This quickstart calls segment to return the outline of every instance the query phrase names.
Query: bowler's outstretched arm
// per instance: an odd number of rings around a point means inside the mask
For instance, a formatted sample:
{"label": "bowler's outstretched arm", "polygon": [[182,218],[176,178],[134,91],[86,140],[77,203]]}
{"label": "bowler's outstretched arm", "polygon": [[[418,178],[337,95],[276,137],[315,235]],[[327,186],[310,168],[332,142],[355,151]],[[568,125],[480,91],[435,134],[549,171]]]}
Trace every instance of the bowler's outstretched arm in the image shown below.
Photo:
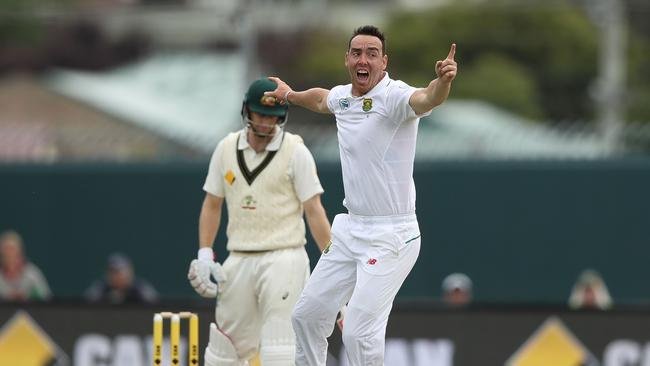
{"label": "bowler's outstretched arm", "polygon": [[278,87],[274,91],[265,93],[265,95],[273,96],[282,103],[294,104],[318,113],[331,113],[327,105],[327,97],[329,93],[329,89],[317,88],[313,88],[303,91],[293,91],[287,84],[277,77],[269,77],[269,79],[277,83]]}

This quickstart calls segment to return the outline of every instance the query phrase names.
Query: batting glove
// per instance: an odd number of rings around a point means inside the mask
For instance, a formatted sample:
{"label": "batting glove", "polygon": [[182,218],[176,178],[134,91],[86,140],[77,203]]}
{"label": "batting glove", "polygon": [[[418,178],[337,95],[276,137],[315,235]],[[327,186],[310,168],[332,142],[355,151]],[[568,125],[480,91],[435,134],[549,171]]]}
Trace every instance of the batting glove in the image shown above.
{"label": "batting glove", "polygon": [[[192,261],[189,267],[188,276],[190,283],[196,292],[203,297],[210,298],[215,298],[219,290],[219,285],[226,281],[226,276],[221,264],[218,263],[206,258],[200,258]],[[211,280],[210,275],[216,282]]]}

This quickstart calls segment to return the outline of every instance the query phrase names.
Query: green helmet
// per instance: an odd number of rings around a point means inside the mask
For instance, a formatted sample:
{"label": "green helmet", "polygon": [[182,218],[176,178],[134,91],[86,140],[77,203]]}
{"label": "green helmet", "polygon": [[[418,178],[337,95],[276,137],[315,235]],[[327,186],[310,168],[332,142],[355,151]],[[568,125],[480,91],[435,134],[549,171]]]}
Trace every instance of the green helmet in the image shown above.
{"label": "green helmet", "polygon": [[244,98],[244,109],[248,108],[248,110],[254,112],[265,115],[285,117],[287,113],[288,107],[286,104],[281,104],[275,97],[269,96],[265,96],[263,92],[276,90],[277,86],[276,83],[266,78],[262,78],[253,82],[250,86]]}

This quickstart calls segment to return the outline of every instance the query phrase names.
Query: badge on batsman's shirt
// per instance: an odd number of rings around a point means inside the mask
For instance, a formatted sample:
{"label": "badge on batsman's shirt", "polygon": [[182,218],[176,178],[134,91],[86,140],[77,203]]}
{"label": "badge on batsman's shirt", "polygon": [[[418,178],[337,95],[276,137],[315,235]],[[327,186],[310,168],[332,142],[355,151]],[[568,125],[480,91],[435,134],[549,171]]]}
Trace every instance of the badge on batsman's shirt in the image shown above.
{"label": "badge on batsman's shirt", "polygon": [[371,110],[372,108],[372,99],[370,98],[364,98],[363,101],[363,106],[362,108],[364,112],[367,112]]}
{"label": "badge on batsman's shirt", "polygon": [[241,208],[247,210],[255,210],[256,208],[257,201],[254,199],[252,195],[246,195],[241,201]]}
{"label": "badge on batsman's shirt", "polygon": [[228,170],[228,171],[224,177],[224,178],[229,185],[232,185],[234,182],[236,178],[232,170]]}

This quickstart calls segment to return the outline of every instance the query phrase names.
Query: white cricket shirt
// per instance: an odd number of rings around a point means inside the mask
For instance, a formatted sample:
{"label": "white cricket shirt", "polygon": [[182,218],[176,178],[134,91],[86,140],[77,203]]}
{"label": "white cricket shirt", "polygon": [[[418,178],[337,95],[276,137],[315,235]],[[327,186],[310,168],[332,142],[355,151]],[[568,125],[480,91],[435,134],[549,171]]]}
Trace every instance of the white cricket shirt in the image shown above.
{"label": "white cricket shirt", "polygon": [[351,214],[370,216],[384,216],[410,214],[415,212],[416,191],[412,175],[415,153],[418,124],[420,117],[428,115],[431,111],[418,116],[409,104],[410,97],[417,89],[399,80],[392,80],[386,72],[381,81],[365,95],[357,97],[351,95],[352,85],[339,85],[330,90],[327,101],[329,110],[336,116],[338,134],[338,138],[345,198],[343,204]]}
{"label": "white cricket shirt", "polygon": [[[316,194],[320,194],[324,192],[318,177],[315,163],[313,157],[307,147],[303,144],[299,144],[295,149],[292,159],[286,174],[293,179],[294,186],[297,196],[301,202],[305,202]],[[240,136],[238,142],[238,149],[243,150],[244,158],[248,167],[254,169],[263,161],[269,151],[277,151],[281,145],[283,131],[278,128],[274,136],[263,152],[258,153],[247,143],[247,128],[240,130]],[[223,139],[217,146],[212,156],[209,167],[207,176],[203,187],[204,191],[220,197],[225,197],[224,181],[223,177],[226,173],[220,163],[217,157],[221,156],[223,147]]]}

